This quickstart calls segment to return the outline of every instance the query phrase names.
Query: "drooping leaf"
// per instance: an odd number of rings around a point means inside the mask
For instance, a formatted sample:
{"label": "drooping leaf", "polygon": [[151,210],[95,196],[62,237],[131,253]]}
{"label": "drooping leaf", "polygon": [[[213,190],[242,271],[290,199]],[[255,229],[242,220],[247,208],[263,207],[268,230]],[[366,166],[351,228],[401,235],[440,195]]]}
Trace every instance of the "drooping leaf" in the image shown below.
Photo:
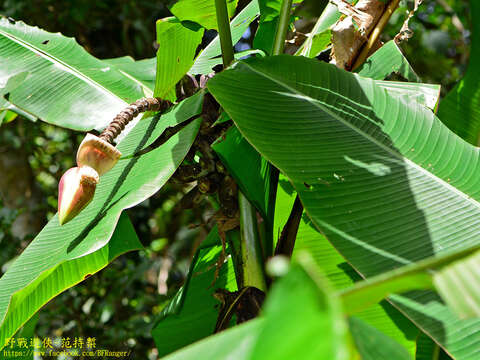
{"label": "drooping leaf", "polygon": [[[197,74],[208,74],[213,72],[213,67],[222,63],[220,41],[218,34],[200,53],[195,60],[195,62],[189,71],[189,73],[196,75]],[[231,22],[230,26],[232,38],[232,43],[235,44],[239,41],[249,26],[259,15],[259,9],[258,0],[252,0]],[[234,57],[238,58],[240,54],[236,53]],[[259,50],[251,50],[251,53],[257,52]]]}
{"label": "drooping leaf", "polygon": [[[477,175],[478,150],[453,134],[425,107],[415,102],[406,103],[396,97],[391,96],[372,81],[340,70],[330,65],[300,57],[279,56],[262,59],[249,59],[209,80],[209,89],[232,118],[242,133],[260,153],[287,175],[299,194],[309,216],[338,250],[359,272],[368,277],[444,252],[474,247],[478,244],[477,234],[480,229],[480,180]],[[421,291],[391,298],[402,311],[457,358],[466,358],[480,349],[480,321],[458,321],[433,292]]]}
{"label": "drooping leaf", "polygon": [[35,27],[29,26],[20,21],[12,22],[3,16],[0,20],[0,88],[4,88],[10,77],[24,73],[26,78],[9,91],[8,100],[17,107],[49,123],[78,130],[100,129],[106,126],[116,113],[132,102],[144,96],[140,85],[116,69],[90,55],[72,38],[65,37],[58,33],[50,33]]}
{"label": "drooping leaf", "polygon": [[155,96],[171,100],[175,100],[175,84],[186,74],[193,64],[197,48],[203,38],[204,29],[194,23],[188,22],[181,22],[172,16],[171,18],[163,19],[157,21],[157,42],[159,46],[157,53],[157,70],[155,88]]}
{"label": "drooping leaf", "polygon": [[[480,94],[478,85],[480,81],[480,70],[478,66],[480,59],[480,22],[473,20],[471,21],[472,27],[471,46],[469,64],[463,79],[453,88],[441,102],[438,116],[451,130],[467,141],[478,146],[480,143]],[[473,0],[470,3],[470,10],[472,19],[478,19],[480,16],[480,2]]]}
{"label": "drooping leaf", "polygon": [[[171,6],[170,10],[176,17],[182,21],[186,20],[195,22],[207,29],[218,29],[215,5],[215,0],[179,0]],[[238,0],[226,0],[229,17],[232,17],[236,8]]]}
{"label": "drooping leaf", "polygon": [[186,282],[161,315],[152,331],[152,334],[160,356],[164,356],[170,353],[212,334],[218,317],[220,303],[213,296],[216,289],[223,288],[232,291],[237,291],[232,261],[228,260],[222,267],[215,281],[215,273],[222,247],[217,229],[214,228],[198,249],[192,261]]}
{"label": "drooping leaf", "polygon": [[102,60],[105,62],[116,67],[118,69],[125,75],[141,85],[145,96],[148,97],[152,97],[155,83],[156,65],[156,58],[145,59],[137,61],[129,56]]}
{"label": "drooping leaf", "polygon": [[418,76],[413,69],[410,64],[394,41],[392,40],[384,45],[370,56],[356,71],[363,76],[378,80],[383,80],[393,73],[397,73],[406,79],[412,82],[419,82],[420,80]]}
{"label": "drooping leaf", "polygon": [[[160,136],[167,127],[175,126],[200,113],[201,105],[196,96],[185,100],[163,116],[151,116],[138,123],[117,146],[123,155],[114,168],[101,177],[94,199],[78,216],[61,228],[56,214],[21,255],[0,280],[0,346],[34,313],[53,296],[80,281],[89,271],[87,265],[96,271],[106,265],[111,246],[121,246],[109,241],[122,211],[137,204],[152,195],[163,186],[179,165],[189,150],[196,136],[200,124],[199,119],[193,121],[159,147],[152,149],[148,147]],[[35,302],[30,298],[38,293],[50,297],[35,297]],[[145,152],[141,155],[135,155],[141,150]],[[134,248],[126,242],[127,249]],[[98,254],[90,258],[86,255]]]}
{"label": "drooping leaf", "polygon": [[44,305],[52,298],[69,288],[77,284],[106,266],[118,256],[129,251],[141,249],[141,245],[127,215],[122,215],[118,221],[117,228],[107,245],[82,253],[74,251],[67,253],[68,242],[64,240],[63,245],[56,240],[60,237],[50,234],[52,241],[41,241],[41,237],[37,237],[32,243],[12,265],[0,280],[1,293],[0,298],[0,350],[4,347],[8,339]]}

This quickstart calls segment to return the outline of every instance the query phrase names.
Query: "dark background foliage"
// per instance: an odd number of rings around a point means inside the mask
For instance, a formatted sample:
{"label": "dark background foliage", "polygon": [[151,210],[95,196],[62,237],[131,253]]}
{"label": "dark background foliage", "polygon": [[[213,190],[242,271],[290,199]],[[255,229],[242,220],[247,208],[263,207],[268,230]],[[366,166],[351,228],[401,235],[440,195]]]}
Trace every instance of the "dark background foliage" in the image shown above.
{"label": "dark background foliage", "polygon": [[[40,313],[37,335],[41,337],[97,337],[97,346],[112,350],[132,349],[135,358],[156,358],[156,351],[150,333],[156,316],[182,284],[194,249],[206,235],[209,226],[207,222],[213,210],[205,203],[192,210],[183,210],[179,202],[189,189],[181,185],[169,184],[159,193],[128,212],[146,250],[125,255],[111,264],[108,268],[52,300]],[[57,183],[62,173],[74,164],[74,154],[83,134],[18,117],[11,122],[0,125],[0,274],[5,272],[9,264],[26,246],[56,211]],[[128,0],[84,1],[26,0],[0,0],[0,13],[50,31],[73,37],[92,54],[100,58],[110,58],[128,55],[138,59],[153,57],[155,53],[155,20],[171,15],[166,7],[169,1]],[[464,72],[468,61],[468,49],[470,38],[467,1],[441,0],[425,0],[409,24],[415,35],[401,46],[407,57],[424,82],[443,84],[442,94],[453,87]],[[298,23],[298,31],[306,33],[313,25],[325,2],[305,0],[297,13],[307,18]],[[394,15],[384,35],[384,41],[393,38],[401,27],[407,11],[412,5],[411,1],[403,3]]]}

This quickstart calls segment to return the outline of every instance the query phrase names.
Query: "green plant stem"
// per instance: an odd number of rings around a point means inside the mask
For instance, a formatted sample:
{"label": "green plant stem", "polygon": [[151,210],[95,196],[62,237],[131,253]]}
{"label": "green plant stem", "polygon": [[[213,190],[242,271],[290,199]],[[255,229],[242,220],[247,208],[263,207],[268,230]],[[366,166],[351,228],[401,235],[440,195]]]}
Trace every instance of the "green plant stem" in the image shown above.
{"label": "green plant stem", "polygon": [[[240,219],[240,254],[236,253],[235,247],[232,247],[233,254],[232,258],[235,263],[237,279],[237,285],[239,289],[249,286],[253,286],[263,291],[266,291],[266,281],[264,271],[264,267],[255,209],[240,190],[238,194],[239,199]],[[215,0],[218,29],[222,52],[222,56],[224,68],[230,65],[234,59],[234,55],[227,5],[225,0]],[[241,275],[238,274],[241,266]]]}
{"label": "green plant stem", "polygon": [[215,0],[216,15],[217,19],[218,30],[220,41],[222,53],[223,64],[225,68],[231,64],[234,60],[234,56],[232,40],[230,28],[229,18],[226,0]]}
{"label": "green plant stem", "polygon": [[276,30],[272,55],[278,55],[284,53],[285,41],[287,32],[290,21],[290,17],[292,4],[292,0],[283,0],[282,5],[280,10],[280,14]]}
{"label": "green plant stem", "polygon": [[[253,286],[263,291],[266,291],[266,284],[261,246],[258,231],[256,215],[256,210],[240,190],[238,194],[239,199],[240,219],[240,248],[232,247],[233,254],[232,257],[236,271],[238,288],[241,289],[247,286]],[[225,0],[215,0],[216,14],[224,68],[230,65],[234,59],[234,55],[229,20],[227,5]]]}
{"label": "green plant stem", "polygon": [[264,264],[258,231],[256,211],[253,205],[248,200],[240,190],[238,193],[240,218],[240,249],[243,272],[243,284],[238,284],[239,288],[247,286],[253,286],[263,291],[266,291],[266,282],[264,268]]}

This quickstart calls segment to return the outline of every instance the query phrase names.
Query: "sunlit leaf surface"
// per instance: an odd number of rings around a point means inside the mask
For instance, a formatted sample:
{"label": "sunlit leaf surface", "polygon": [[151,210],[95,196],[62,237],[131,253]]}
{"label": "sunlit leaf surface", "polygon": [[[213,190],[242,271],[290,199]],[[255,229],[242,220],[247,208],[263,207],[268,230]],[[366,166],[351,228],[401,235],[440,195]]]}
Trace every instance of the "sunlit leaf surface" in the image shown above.
{"label": "sunlit leaf surface", "polygon": [[20,21],[15,22],[2,17],[0,23],[0,89],[6,87],[10,79],[21,74],[22,80],[10,85],[8,91],[8,100],[17,107],[49,123],[78,130],[100,129],[106,126],[117,113],[130,103],[144,96],[142,88],[138,82],[124,75],[121,71],[90,55],[72,38],[66,37],[58,33],[50,33],[35,27],[31,27]]}
{"label": "sunlit leaf surface", "polygon": [[[330,65],[300,57],[280,56],[262,59],[249,59],[218,75],[209,82],[209,89],[232,118],[242,133],[260,153],[286,174],[298,192],[309,216],[335,247],[360,273],[367,277],[441,253],[476,246],[480,229],[480,186],[478,149],[468,144],[447,129],[430,110],[414,101],[407,103],[391,96],[373,81],[340,70]],[[459,321],[432,291],[420,291],[406,297],[394,296],[395,303],[418,325],[456,357],[467,359],[480,349],[480,320]]]}
{"label": "sunlit leaf surface", "polygon": [[[198,114],[201,109],[201,92],[199,94],[184,101],[163,116],[153,116],[142,119],[117,146],[123,155],[114,168],[101,177],[94,199],[78,216],[64,226],[60,226],[56,214],[10,267],[0,280],[0,347],[4,346],[6,340],[31,316],[51,298],[67,288],[81,281],[85,275],[93,273],[104,267],[113,258],[109,257],[112,253],[117,255],[127,250],[138,248],[138,242],[128,243],[132,236],[122,237],[130,232],[121,227],[118,242],[108,243],[111,237],[122,211],[139,203],[152,195],[163,186],[179,165],[189,150],[196,136],[200,123],[200,119],[194,120],[160,146],[155,148],[154,142],[166,128],[179,124]],[[120,250],[114,253],[109,249],[116,245]],[[137,155],[141,150],[143,155]]]}

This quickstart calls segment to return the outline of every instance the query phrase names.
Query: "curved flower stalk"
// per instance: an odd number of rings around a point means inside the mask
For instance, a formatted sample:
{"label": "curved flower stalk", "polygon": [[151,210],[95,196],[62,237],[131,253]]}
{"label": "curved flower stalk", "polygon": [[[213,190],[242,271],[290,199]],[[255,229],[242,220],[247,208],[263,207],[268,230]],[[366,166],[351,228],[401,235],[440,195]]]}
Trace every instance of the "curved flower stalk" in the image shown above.
{"label": "curved flower stalk", "polygon": [[166,111],[171,105],[171,103],[157,98],[142,98],[129,106],[117,115],[102,133],[98,137],[92,134],[87,134],[78,149],[76,158],[77,166],[66,171],[60,180],[59,185],[58,212],[60,225],[67,223],[82,211],[92,200],[94,196],[96,186],[99,181],[99,177],[113,168],[121,156],[121,152],[112,144],[114,140],[123,130],[127,124],[141,112],[150,111]]}

